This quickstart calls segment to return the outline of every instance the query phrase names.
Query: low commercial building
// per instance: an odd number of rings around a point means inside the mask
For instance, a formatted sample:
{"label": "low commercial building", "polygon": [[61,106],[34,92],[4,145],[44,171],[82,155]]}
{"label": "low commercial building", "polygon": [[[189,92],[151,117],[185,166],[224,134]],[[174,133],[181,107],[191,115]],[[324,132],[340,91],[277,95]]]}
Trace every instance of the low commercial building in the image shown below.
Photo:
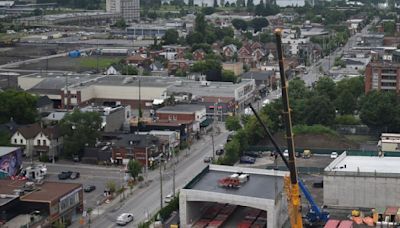
{"label": "low commercial building", "polygon": [[146,38],[151,38],[155,37],[160,38],[165,35],[165,34],[168,29],[167,27],[160,25],[137,24],[136,24],[126,28],[126,31],[128,38],[139,38],[137,37]]}
{"label": "low commercial building", "polygon": [[360,156],[351,156],[346,153],[343,153],[325,168],[323,177],[324,185],[323,191],[324,205],[331,206],[357,208],[376,208],[381,207],[386,208],[387,206],[400,205],[400,198],[398,193],[400,180],[400,157],[394,157]]}
{"label": "low commercial building", "polygon": [[[229,166],[209,165],[184,187],[180,192],[179,201],[181,226],[186,227],[190,227],[196,223],[201,218],[205,208],[209,205],[213,203],[236,205],[243,207],[248,207],[264,211],[267,215],[267,227],[282,227],[288,217],[287,204],[283,191],[283,179],[287,172]],[[235,188],[224,187],[220,185],[222,179],[232,176],[234,174],[248,174],[247,180]],[[232,227],[237,227],[239,223],[227,221]],[[209,222],[218,217],[218,214],[215,214],[215,218],[209,218],[208,221]],[[234,220],[231,215],[227,220]]]}
{"label": "low commercial building", "polygon": [[0,199],[0,211],[2,211],[2,215],[0,221],[5,223],[5,227],[19,227],[23,226],[30,227],[49,227],[53,222],[60,221],[65,224],[69,224],[77,219],[79,214],[83,213],[83,189],[81,184],[71,183],[45,182],[38,186],[30,182],[15,180],[0,180],[0,194],[6,196],[6,200]]}
{"label": "low commercial building", "polygon": [[400,134],[386,133],[382,133],[380,141],[378,143],[378,147],[380,151],[385,152],[400,152]]}

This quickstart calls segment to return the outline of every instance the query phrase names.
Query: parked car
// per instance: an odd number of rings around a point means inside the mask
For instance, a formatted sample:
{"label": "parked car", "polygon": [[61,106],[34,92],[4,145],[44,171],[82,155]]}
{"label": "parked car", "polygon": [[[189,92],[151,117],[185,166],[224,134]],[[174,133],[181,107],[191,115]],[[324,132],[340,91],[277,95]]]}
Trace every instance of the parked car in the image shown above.
{"label": "parked car", "polygon": [[287,149],[285,149],[283,153],[283,154],[285,157],[289,157],[289,153]]}
{"label": "parked car", "polygon": [[131,213],[123,213],[117,218],[117,222],[115,222],[119,225],[125,225],[133,221],[134,219],[133,214]]}
{"label": "parked car", "polygon": [[303,153],[303,158],[306,159],[311,157],[312,155],[312,154],[311,150],[304,150]]}
{"label": "parked car", "polygon": [[222,155],[224,153],[224,149],[220,149],[216,150],[216,155]]}
{"label": "parked car", "polygon": [[75,162],[79,162],[80,161],[80,157],[77,155],[73,155],[73,161]]}
{"label": "parked car", "polygon": [[261,153],[260,152],[252,151],[245,151],[243,154],[246,156],[251,156],[249,157],[257,158],[261,157]]}
{"label": "parked car", "polygon": [[70,178],[72,174],[72,171],[64,171],[59,174],[58,175],[58,179],[61,180],[65,180]]}
{"label": "parked car", "polygon": [[241,156],[240,159],[240,163],[250,164],[254,164],[256,160],[257,159],[249,156]]}
{"label": "parked car", "polygon": [[96,188],[97,187],[93,185],[89,185],[84,188],[84,192],[89,193],[95,190]]}
{"label": "parked car", "polygon": [[338,153],[334,151],[334,152],[331,153],[330,158],[334,159],[338,157]]}
{"label": "parked car", "polygon": [[209,156],[206,156],[203,161],[206,163],[211,163],[213,160],[213,158]]}
{"label": "parked car", "polygon": [[80,173],[78,172],[74,172],[70,175],[70,179],[76,179],[80,177]]}
{"label": "parked car", "polygon": [[168,204],[169,203],[174,199],[172,198],[174,198],[172,194],[167,195],[164,199],[164,202]]}

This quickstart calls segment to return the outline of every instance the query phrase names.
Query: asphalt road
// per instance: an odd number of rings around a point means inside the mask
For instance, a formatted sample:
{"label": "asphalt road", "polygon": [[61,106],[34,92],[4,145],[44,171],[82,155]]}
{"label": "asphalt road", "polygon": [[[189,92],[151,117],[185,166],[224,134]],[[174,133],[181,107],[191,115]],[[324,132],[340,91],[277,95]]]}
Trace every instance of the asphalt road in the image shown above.
{"label": "asphalt road", "polygon": [[[156,170],[149,172],[148,177],[151,181],[149,186],[147,187],[137,189],[131,197],[125,200],[125,201],[107,209],[101,216],[96,217],[92,223],[92,227],[102,227],[107,228],[116,227],[115,220],[122,213],[133,213],[135,220],[129,227],[136,227],[141,222],[145,220],[147,216],[150,216],[160,209],[160,190],[159,171]],[[180,159],[176,167],[176,191],[180,189],[186,184],[206,166],[203,160],[204,156],[212,156],[212,141],[210,135],[199,141],[191,147],[191,149],[186,157],[186,152],[182,152]],[[173,192],[172,191],[172,168],[168,167],[163,176],[163,197]],[[214,143],[216,147],[225,143],[229,132],[223,132],[214,137]]]}

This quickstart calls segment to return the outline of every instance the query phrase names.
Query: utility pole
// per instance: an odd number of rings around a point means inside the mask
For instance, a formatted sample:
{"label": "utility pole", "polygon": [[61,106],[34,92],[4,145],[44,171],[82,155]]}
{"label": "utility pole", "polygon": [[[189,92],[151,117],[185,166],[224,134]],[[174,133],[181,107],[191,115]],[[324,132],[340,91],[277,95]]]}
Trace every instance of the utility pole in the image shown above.
{"label": "utility pole", "polygon": [[212,139],[212,157],[214,161],[215,158],[215,147],[214,138],[215,128],[215,124],[217,120],[216,119],[217,115],[216,114],[218,106],[218,102],[214,103],[214,113],[213,118],[212,133],[211,135]]}
{"label": "utility pole", "polygon": [[160,169],[159,167],[160,181],[160,209],[164,208],[163,207],[163,185],[162,181],[163,183],[162,172],[162,163],[163,161],[161,156],[160,161],[160,165],[159,163]]}

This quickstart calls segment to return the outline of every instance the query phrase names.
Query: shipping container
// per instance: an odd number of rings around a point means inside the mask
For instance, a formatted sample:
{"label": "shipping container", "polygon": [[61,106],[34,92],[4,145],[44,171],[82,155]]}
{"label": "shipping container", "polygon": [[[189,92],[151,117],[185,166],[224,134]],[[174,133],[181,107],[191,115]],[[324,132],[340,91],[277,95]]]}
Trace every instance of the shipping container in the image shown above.
{"label": "shipping container", "polygon": [[325,225],[324,228],[337,228],[339,226],[340,222],[339,220],[330,219]]}
{"label": "shipping container", "polygon": [[220,211],[220,215],[221,214],[229,215],[233,213],[237,207],[236,205],[227,205]]}
{"label": "shipping container", "polygon": [[260,220],[267,221],[267,212],[265,211],[261,211],[261,212],[258,217],[257,220]]}
{"label": "shipping container", "polygon": [[208,225],[207,228],[218,228],[222,226],[224,222],[225,221],[216,220],[211,221]]}
{"label": "shipping container", "polygon": [[349,220],[344,220],[342,222],[341,220],[339,227],[337,228],[353,228],[353,222]]}
{"label": "shipping container", "polygon": [[254,220],[260,215],[261,211],[262,210],[252,208],[248,208],[246,212],[245,218],[249,220]]}

